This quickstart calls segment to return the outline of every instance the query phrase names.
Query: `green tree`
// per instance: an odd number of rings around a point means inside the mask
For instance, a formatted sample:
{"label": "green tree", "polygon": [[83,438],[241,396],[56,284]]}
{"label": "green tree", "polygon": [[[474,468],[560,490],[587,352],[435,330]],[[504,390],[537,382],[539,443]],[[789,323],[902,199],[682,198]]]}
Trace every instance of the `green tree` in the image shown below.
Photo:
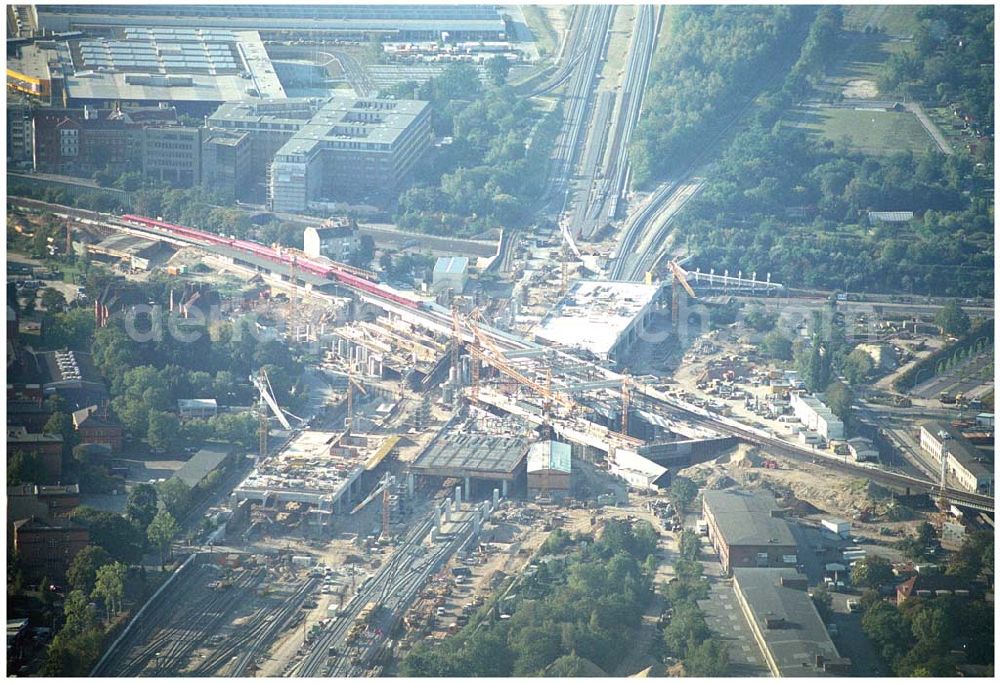
{"label": "green tree", "polygon": [[832,603],[832,596],[829,592],[822,588],[817,588],[812,595],[812,601],[818,612],[822,621],[828,624],[833,614]]}
{"label": "green tree", "polygon": [[778,317],[772,313],[768,313],[762,305],[757,304],[750,306],[744,318],[744,322],[753,329],[759,332],[767,332],[774,329]]}
{"label": "green tree", "polygon": [[12,486],[25,483],[49,483],[48,475],[41,456],[34,452],[25,452],[21,450],[8,451],[7,462],[7,483]]}
{"label": "green tree", "polygon": [[685,673],[687,676],[708,678],[723,677],[727,675],[729,670],[729,661],[728,652],[725,644],[713,638],[688,646],[684,662]]}
{"label": "green tree", "polygon": [[834,381],[826,389],[824,398],[826,404],[832,413],[842,420],[846,426],[850,421],[852,413],[852,406],[854,398],[853,393],[846,385],[838,381]]}
{"label": "green tree", "polygon": [[175,537],[182,531],[173,516],[167,510],[161,510],[154,518],[150,524],[147,531],[149,540],[160,550],[161,560],[161,567],[165,562],[165,555]]}
{"label": "green tree", "polygon": [[589,670],[586,666],[585,661],[574,652],[570,654],[561,656],[554,661],[545,672],[546,677],[555,678],[580,677],[587,677],[591,675]]}
{"label": "green tree", "polygon": [[793,356],[792,353],[792,342],[778,330],[774,329],[763,338],[761,345],[762,349],[767,356],[773,359],[780,360],[791,360]]}
{"label": "green tree", "polygon": [[62,292],[53,288],[47,287],[42,290],[41,297],[41,302],[46,311],[52,313],[62,311],[66,305],[66,299]]}
{"label": "green tree", "polygon": [[63,443],[63,454],[66,459],[72,458],[72,449],[79,441],[78,435],[75,429],[72,418],[69,414],[61,412],[55,412],[50,417],[43,427],[42,432],[48,434],[54,434],[62,437]]}
{"label": "green tree", "polygon": [[101,566],[96,572],[95,583],[92,595],[103,600],[105,604],[108,621],[121,610],[124,593],[126,570],[125,564],[118,562]]}
{"label": "green tree", "polygon": [[176,477],[172,477],[157,485],[157,489],[159,498],[165,509],[173,515],[175,519],[182,517],[186,514],[191,494],[191,488],[184,482]]}
{"label": "green tree", "polygon": [[698,492],[698,487],[694,482],[687,478],[679,476],[675,476],[672,481],[670,487],[670,496],[674,504],[678,511],[683,511],[693,502]]}
{"label": "green tree", "polygon": [[180,424],[176,415],[151,409],[148,415],[148,421],[147,440],[151,449],[155,451],[164,452],[174,448],[180,440]]}
{"label": "green tree", "polygon": [[60,632],[69,636],[77,636],[97,626],[97,621],[93,610],[88,599],[89,591],[78,590],[72,591],[68,594],[64,603],[64,614],[65,620],[64,625]]}
{"label": "green tree", "polygon": [[115,560],[128,564],[135,564],[140,561],[144,544],[140,534],[134,526],[120,514],[98,510],[81,505],[72,512],[71,519],[88,529],[91,544],[101,547]]}
{"label": "green tree", "polygon": [[506,82],[510,69],[510,63],[503,55],[497,55],[486,60],[485,65],[491,81],[495,85],[500,86]]}
{"label": "green tree", "polygon": [[873,640],[883,658],[890,663],[899,659],[909,650],[912,643],[912,633],[904,618],[895,606],[886,602],[877,602],[869,608],[862,618],[862,628],[865,634]]}
{"label": "green tree", "polygon": [[72,588],[86,595],[90,594],[94,588],[97,571],[103,566],[112,562],[110,554],[101,547],[89,545],[81,549],[72,560],[67,571],[67,581]]}
{"label": "green tree", "polygon": [[933,525],[923,520],[916,528],[916,541],[923,546],[928,546],[936,540],[937,534]]}
{"label": "green tree", "polygon": [[870,354],[860,348],[855,348],[845,359],[842,367],[842,371],[848,382],[852,385],[856,385],[864,383],[875,369],[874,362]]}
{"label": "green tree", "polygon": [[158,497],[156,488],[152,484],[142,483],[134,486],[129,492],[126,504],[125,516],[145,535],[145,531],[157,512]]}
{"label": "green tree", "polygon": [[876,588],[893,580],[893,574],[891,562],[887,559],[878,555],[871,555],[859,560],[851,570],[851,580],[854,585],[858,586]]}
{"label": "green tree", "polygon": [[938,311],[935,317],[935,324],[942,328],[943,333],[954,336],[959,337],[968,332],[970,325],[970,321],[969,317],[956,301],[950,301]]}

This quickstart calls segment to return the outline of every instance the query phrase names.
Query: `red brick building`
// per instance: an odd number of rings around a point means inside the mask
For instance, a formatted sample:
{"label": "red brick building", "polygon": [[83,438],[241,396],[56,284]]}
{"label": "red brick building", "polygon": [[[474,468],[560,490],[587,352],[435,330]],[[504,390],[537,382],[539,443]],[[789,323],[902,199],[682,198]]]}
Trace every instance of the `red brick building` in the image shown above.
{"label": "red brick building", "polygon": [[33,453],[39,456],[45,468],[47,481],[54,482],[59,480],[62,474],[62,462],[63,440],[61,436],[55,434],[29,433],[25,427],[8,425],[7,448],[9,454],[19,450],[27,454]]}
{"label": "red brick building", "polygon": [[95,405],[73,412],[73,422],[80,438],[80,443],[95,444],[107,446],[111,452],[117,452],[122,449],[123,427],[114,416],[109,413],[106,407],[101,408]]}
{"label": "red brick building", "polygon": [[54,580],[62,580],[72,560],[79,551],[89,543],[89,533],[87,529],[71,522],[48,522],[35,518],[14,521],[13,547],[28,575],[35,577],[47,576]]}

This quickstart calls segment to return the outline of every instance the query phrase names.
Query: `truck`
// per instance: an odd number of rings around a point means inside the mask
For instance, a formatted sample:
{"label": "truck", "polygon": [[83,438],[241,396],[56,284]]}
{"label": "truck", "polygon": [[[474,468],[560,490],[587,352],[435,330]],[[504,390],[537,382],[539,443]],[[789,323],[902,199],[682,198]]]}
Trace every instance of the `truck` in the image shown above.
{"label": "truck", "polygon": [[830,531],[841,536],[849,534],[851,527],[851,522],[844,520],[835,518],[821,519],[821,526]]}

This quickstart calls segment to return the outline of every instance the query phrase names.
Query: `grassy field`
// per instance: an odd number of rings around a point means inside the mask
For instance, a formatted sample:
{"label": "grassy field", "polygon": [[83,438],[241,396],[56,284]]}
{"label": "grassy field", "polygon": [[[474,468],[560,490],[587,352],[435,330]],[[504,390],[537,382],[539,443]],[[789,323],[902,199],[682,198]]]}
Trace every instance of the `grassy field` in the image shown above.
{"label": "grassy field", "polygon": [[912,37],[919,23],[916,16],[919,6],[907,5],[874,6],[870,5],[855,5],[844,8],[844,28],[853,31],[863,31],[866,25],[873,25],[886,35],[904,38]]}
{"label": "grassy field", "polygon": [[919,155],[934,147],[934,143],[915,116],[909,112],[873,111],[838,108],[801,108],[785,116],[785,125],[806,129],[822,139],[837,141],[847,138],[851,147],[868,154],[883,155],[909,150]]}

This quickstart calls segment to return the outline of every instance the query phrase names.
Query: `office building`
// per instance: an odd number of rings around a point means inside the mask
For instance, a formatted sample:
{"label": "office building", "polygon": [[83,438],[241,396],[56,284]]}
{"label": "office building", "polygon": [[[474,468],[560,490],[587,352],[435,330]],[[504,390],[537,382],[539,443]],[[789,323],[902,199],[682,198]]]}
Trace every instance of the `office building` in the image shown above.
{"label": "office building", "polygon": [[324,103],[307,123],[301,126],[275,154],[268,177],[269,199],[272,211],[303,212],[309,210],[310,205],[337,202],[360,204],[384,204],[394,200],[413,167],[430,146],[432,141],[429,104],[421,101],[347,97],[337,96]]}
{"label": "office building", "polygon": [[994,487],[992,462],[985,452],[976,448],[959,432],[947,424],[937,421],[924,423],[920,428],[920,446],[923,451],[931,455],[939,466],[945,457],[948,476],[963,489],[972,492],[993,495]]}

